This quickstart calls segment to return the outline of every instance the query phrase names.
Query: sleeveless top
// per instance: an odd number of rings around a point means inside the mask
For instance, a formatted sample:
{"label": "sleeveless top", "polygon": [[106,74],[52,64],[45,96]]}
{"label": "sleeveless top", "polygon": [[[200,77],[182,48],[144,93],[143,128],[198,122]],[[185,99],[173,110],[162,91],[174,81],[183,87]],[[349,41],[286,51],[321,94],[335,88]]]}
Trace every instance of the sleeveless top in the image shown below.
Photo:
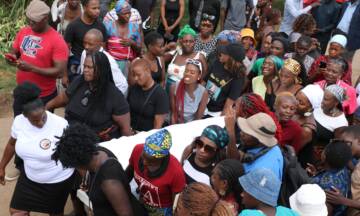
{"label": "sleeveless top", "polygon": [[151,75],[152,75],[153,80],[157,83],[160,84],[161,80],[162,71],[162,67],[160,59],[160,57],[156,57],[156,61],[157,67],[158,68],[157,71],[152,71]]}
{"label": "sleeveless top", "polygon": [[[185,90],[184,101],[184,123],[192,121],[195,117],[195,113],[197,112],[199,106],[203,95],[206,89],[205,87],[200,84],[198,84],[198,86],[194,92],[194,100]],[[179,83],[176,83],[176,88],[175,95],[178,87],[178,85]]]}
{"label": "sleeveless top", "polygon": [[[182,65],[178,65],[174,63],[176,58],[178,55],[178,53],[177,52],[168,66],[167,72],[168,74],[168,78],[172,80],[173,81],[178,82],[183,78],[185,70],[186,64]],[[201,52],[198,52],[193,59],[199,59],[200,53]]]}
{"label": "sleeveless top", "polygon": [[166,0],[166,3],[165,8],[166,12],[165,17],[169,25],[172,25],[176,20],[179,16],[180,10],[179,0],[172,1],[170,0]]}

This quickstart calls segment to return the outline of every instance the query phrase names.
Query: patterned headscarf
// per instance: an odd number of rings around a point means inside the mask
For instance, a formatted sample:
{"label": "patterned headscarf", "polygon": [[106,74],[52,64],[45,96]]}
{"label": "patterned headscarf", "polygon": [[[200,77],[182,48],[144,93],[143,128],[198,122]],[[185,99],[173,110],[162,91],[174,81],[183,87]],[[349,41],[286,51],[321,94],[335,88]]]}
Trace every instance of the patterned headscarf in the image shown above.
{"label": "patterned headscarf", "polygon": [[218,148],[223,149],[229,142],[229,136],[226,129],[219,127],[221,126],[215,125],[210,125],[204,129],[201,136],[205,137],[212,141],[216,144]]}
{"label": "patterned headscarf", "polygon": [[345,90],[341,87],[339,85],[333,84],[334,85],[327,86],[325,90],[326,90],[333,94],[340,103],[341,103],[346,99],[345,96]]}
{"label": "patterned headscarf", "polygon": [[172,140],[171,135],[168,130],[164,129],[153,134],[146,138],[144,148],[144,152],[149,155],[156,158],[162,158],[170,154],[170,149],[172,144]]}
{"label": "patterned headscarf", "polygon": [[186,35],[192,35],[194,38],[197,34],[194,29],[192,29],[189,25],[185,25],[180,31],[178,35],[179,38],[183,38]]}
{"label": "patterned headscarf", "polygon": [[117,14],[125,13],[126,12],[130,12],[132,7],[131,6],[126,0],[118,0],[115,6],[115,10]]}
{"label": "patterned headscarf", "polygon": [[225,30],[221,32],[220,32],[217,37],[218,40],[225,40],[229,42],[230,43],[236,43],[237,41],[237,37],[239,37],[239,33],[238,31],[230,30]]}
{"label": "patterned headscarf", "polygon": [[283,69],[284,68],[288,70],[293,74],[294,74],[296,78],[295,77],[295,82],[297,83],[301,83],[301,79],[298,77],[301,71],[301,65],[295,60],[291,58],[289,58],[284,61]]}

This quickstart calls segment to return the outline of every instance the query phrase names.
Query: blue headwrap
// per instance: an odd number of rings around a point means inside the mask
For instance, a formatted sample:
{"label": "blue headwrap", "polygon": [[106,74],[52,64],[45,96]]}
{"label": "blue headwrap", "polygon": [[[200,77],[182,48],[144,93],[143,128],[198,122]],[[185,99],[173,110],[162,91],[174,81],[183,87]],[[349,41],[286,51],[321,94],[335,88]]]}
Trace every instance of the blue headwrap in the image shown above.
{"label": "blue headwrap", "polygon": [[130,12],[131,8],[131,5],[125,0],[118,0],[115,6],[115,10],[117,14],[120,14],[126,12]]}
{"label": "blue headwrap", "polygon": [[144,148],[144,152],[149,155],[156,158],[162,158],[168,155],[172,144],[172,140],[171,135],[168,130],[164,129],[153,134],[146,138]]}
{"label": "blue headwrap", "polygon": [[225,40],[229,42],[230,43],[235,43],[237,42],[237,38],[239,34],[239,32],[238,31],[230,30],[225,30],[221,32],[220,32],[217,37],[218,40]]}
{"label": "blue headwrap", "polygon": [[212,141],[216,144],[218,148],[223,149],[229,142],[229,136],[226,129],[219,127],[221,126],[215,125],[210,125],[204,129],[201,136],[205,137]]}

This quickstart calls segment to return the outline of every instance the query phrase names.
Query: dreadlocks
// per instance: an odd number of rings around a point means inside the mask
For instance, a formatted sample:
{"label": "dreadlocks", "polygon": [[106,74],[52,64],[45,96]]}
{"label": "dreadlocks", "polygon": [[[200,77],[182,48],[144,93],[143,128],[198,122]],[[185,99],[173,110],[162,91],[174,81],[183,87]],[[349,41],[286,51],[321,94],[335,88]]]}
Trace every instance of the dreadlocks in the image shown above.
{"label": "dreadlocks", "polygon": [[[277,128],[275,136],[280,143],[282,131],[281,126],[277,118],[273,112],[271,112],[269,108],[264,101],[259,95],[252,93],[248,93],[250,94],[245,94],[240,97],[239,104],[239,108],[242,110],[238,110],[238,114],[236,114],[241,116],[244,115],[248,117],[249,117],[258,113],[262,112],[267,114],[272,117],[275,123]],[[239,114],[240,111],[243,115]]]}

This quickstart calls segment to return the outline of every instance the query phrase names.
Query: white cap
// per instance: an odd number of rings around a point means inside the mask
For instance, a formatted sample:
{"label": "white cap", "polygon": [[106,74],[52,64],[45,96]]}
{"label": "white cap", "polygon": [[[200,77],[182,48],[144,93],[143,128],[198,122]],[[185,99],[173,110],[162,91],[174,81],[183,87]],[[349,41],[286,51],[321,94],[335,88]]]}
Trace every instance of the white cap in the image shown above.
{"label": "white cap", "polygon": [[344,35],[336,34],[338,35],[334,35],[330,40],[329,43],[337,43],[343,47],[344,48],[346,47],[347,43],[347,39]]}
{"label": "white cap", "polygon": [[326,195],[323,189],[321,188],[316,184],[304,184],[292,195],[291,196],[289,200],[290,202],[290,207],[294,210],[300,214],[300,216],[327,216],[328,214],[327,207],[325,203],[326,201]]}

